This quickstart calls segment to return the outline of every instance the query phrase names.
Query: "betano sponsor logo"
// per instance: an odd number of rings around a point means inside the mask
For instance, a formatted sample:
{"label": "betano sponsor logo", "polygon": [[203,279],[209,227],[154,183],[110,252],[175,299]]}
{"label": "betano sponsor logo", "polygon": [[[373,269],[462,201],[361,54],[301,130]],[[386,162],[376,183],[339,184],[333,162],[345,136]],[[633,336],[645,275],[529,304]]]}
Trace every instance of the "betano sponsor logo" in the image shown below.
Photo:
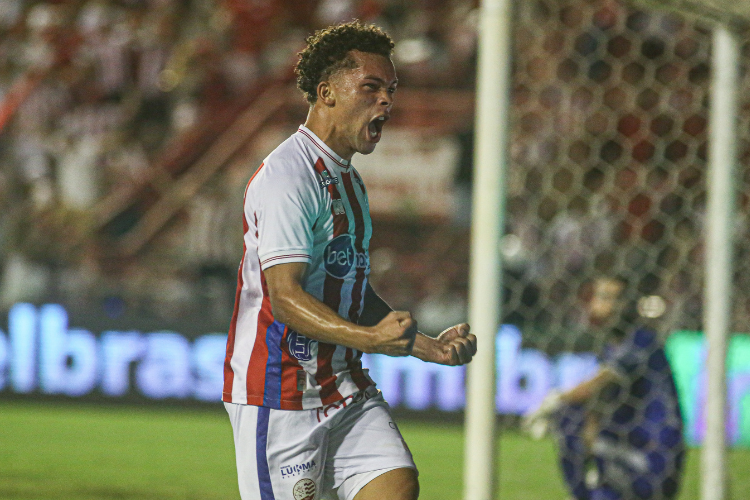
{"label": "betano sponsor logo", "polygon": [[368,263],[367,254],[356,252],[353,247],[352,242],[352,236],[348,234],[343,234],[331,240],[324,250],[324,266],[327,273],[336,278],[345,278],[353,267],[358,269],[367,267]]}
{"label": "betano sponsor logo", "polygon": [[[0,330],[0,390],[21,394],[60,394],[75,397],[98,393],[115,398],[136,394],[152,399],[171,398],[218,402],[221,397],[226,340],[226,334],[206,334],[191,341],[177,332],[167,331],[144,333],[128,330],[103,332],[97,335],[83,327],[69,325],[67,312],[61,305],[47,304],[38,308],[29,304],[15,304],[9,312],[6,331]],[[521,347],[521,331],[505,324],[496,337],[497,411],[503,414],[522,414],[536,407],[551,388],[567,389],[590,377],[598,368],[596,357],[590,353],[565,353],[551,357],[538,350]],[[464,369],[424,363],[415,358],[363,355],[363,363],[391,405],[416,410],[458,411],[465,405]],[[705,430],[704,402],[706,397],[705,340],[700,332],[676,332],[667,339],[666,351],[675,376],[688,442],[695,444],[702,441]],[[730,442],[736,445],[750,446],[750,336],[736,335],[730,340],[727,369],[728,415],[727,426]],[[305,357],[303,346],[296,344],[298,355]]]}

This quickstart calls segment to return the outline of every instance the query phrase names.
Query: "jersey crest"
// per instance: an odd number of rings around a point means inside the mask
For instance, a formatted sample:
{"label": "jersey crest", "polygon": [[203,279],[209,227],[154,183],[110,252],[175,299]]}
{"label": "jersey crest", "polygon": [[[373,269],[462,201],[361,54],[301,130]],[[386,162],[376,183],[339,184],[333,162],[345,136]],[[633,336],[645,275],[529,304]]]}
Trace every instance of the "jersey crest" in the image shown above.
{"label": "jersey crest", "polygon": [[310,346],[315,341],[297,333],[296,331],[290,330],[287,339],[290,354],[299,361],[310,361],[312,358]]}
{"label": "jersey crest", "polygon": [[336,176],[331,176],[327,170],[324,170],[319,174],[321,178],[319,182],[320,187],[324,189],[331,185],[337,185],[339,182],[339,178]]}

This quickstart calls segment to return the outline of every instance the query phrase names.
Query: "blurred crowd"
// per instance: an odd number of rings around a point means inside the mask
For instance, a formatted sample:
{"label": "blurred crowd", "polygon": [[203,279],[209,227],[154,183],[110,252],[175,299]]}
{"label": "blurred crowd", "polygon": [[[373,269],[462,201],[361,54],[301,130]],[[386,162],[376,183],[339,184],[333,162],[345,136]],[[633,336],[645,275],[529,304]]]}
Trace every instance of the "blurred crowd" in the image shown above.
{"label": "blurred crowd", "polygon": [[[0,285],[0,310],[19,300],[101,303],[109,316],[128,310],[162,319],[180,318],[192,311],[210,311],[216,328],[224,328],[232,307],[237,262],[241,193],[252,166],[205,184],[177,217],[182,233],[173,228],[132,259],[105,262],[117,240],[102,239],[96,216],[114,195],[149,182],[153,189],[140,199],[158,197],[183,171],[172,166],[186,145],[208,147],[243,106],[274,85],[290,85],[297,53],[314,29],[355,18],[384,27],[396,41],[394,57],[402,89],[447,90],[472,94],[475,85],[477,0],[62,0],[54,1],[0,0]],[[633,274],[644,294],[660,295],[667,302],[671,325],[699,329],[702,299],[702,239],[704,223],[710,35],[704,25],[675,15],[638,11],[614,0],[543,0],[520,3],[515,13],[507,231],[502,248],[506,266],[504,304],[506,320],[550,333],[550,325],[565,328],[587,297],[586,283],[595,275],[614,271]],[[469,200],[472,178],[472,130],[457,127],[456,216],[452,222],[376,219],[372,259],[373,281],[395,307],[413,310],[425,328],[433,332],[466,316]],[[261,159],[298,122],[298,116],[280,113],[272,118],[282,133],[249,153]],[[738,260],[738,322],[750,317],[746,264]],[[116,221],[123,235],[142,212],[137,207]],[[750,252],[745,224],[739,250],[742,255]],[[739,199],[745,221],[749,203],[744,195]],[[743,173],[748,168],[748,148],[742,148]],[[743,130],[747,130],[749,113],[742,111]],[[198,157],[187,154],[186,165]]]}
{"label": "blurred crowd", "polygon": [[0,300],[3,310],[16,300],[54,300],[80,294],[105,279],[93,240],[96,215],[107,195],[130,184],[137,186],[145,179],[165,177],[159,166],[179,149],[181,136],[209,135],[208,126],[275,82],[292,82],[296,54],[304,45],[304,38],[320,27],[356,18],[383,26],[398,42],[396,57],[402,85],[461,88],[472,88],[476,14],[474,1],[338,0],[60,0],[54,1],[0,0],[0,209],[4,215],[0,220]]}
{"label": "blurred crowd", "polygon": [[74,208],[87,209],[114,183],[126,182],[153,163],[170,138],[231,105],[253,90],[262,77],[288,77],[304,38],[316,28],[355,17],[384,26],[399,40],[398,55],[402,80],[406,85],[471,86],[474,40],[472,3],[431,0],[417,3],[390,0],[359,2],[348,0],[225,0],[152,0],[31,2],[22,0],[0,1],[0,118],[3,164],[13,165],[20,183],[29,190],[38,207],[55,199]]}

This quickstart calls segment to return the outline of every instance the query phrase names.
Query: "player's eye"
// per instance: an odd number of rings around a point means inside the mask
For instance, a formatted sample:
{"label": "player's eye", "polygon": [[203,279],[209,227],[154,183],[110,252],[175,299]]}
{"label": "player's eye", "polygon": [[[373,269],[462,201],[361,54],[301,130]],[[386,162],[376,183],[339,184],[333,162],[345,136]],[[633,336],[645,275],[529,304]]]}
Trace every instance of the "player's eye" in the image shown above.
{"label": "player's eye", "polygon": [[365,87],[370,90],[377,90],[378,86],[377,84],[373,83],[365,83],[364,86]]}

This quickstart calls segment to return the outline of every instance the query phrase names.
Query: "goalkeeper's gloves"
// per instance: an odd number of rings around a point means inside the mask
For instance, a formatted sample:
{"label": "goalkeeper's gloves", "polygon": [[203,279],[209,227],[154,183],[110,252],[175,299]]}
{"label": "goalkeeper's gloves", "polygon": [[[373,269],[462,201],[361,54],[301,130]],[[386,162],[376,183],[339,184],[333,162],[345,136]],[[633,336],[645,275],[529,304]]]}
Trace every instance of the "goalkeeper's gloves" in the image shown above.
{"label": "goalkeeper's gloves", "polygon": [[535,410],[525,415],[522,421],[522,429],[534,439],[537,440],[545,436],[549,430],[551,417],[561,408],[562,404],[561,393],[556,390],[550,390],[539,407]]}

